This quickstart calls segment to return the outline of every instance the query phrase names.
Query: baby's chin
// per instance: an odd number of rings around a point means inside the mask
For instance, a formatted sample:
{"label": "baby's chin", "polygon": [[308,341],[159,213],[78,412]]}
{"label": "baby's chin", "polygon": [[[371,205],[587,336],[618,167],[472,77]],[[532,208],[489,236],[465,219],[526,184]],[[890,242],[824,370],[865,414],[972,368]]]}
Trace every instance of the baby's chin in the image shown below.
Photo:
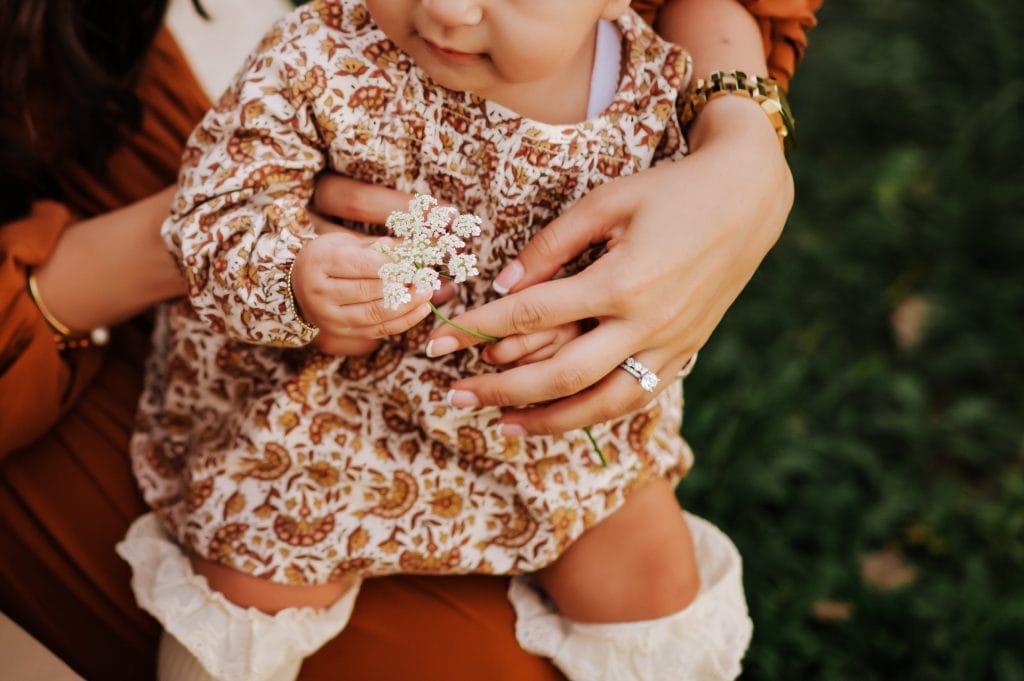
{"label": "baby's chin", "polygon": [[479,71],[486,70],[490,62],[484,56],[481,64],[472,68],[452,67],[441,65],[419,63],[420,67],[429,77],[435,83],[449,90],[460,92],[469,92],[478,93],[486,89],[491,79]]}

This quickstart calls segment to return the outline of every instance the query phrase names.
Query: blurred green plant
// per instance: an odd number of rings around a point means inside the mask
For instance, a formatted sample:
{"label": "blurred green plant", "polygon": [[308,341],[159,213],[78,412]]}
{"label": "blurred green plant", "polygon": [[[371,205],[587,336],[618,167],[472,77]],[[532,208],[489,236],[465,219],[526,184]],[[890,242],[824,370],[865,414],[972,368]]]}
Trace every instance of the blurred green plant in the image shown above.
{"label": "blurred green plant", "polygon": [[678,490],[684,505],[716,522],[733,537],[745,558],[745,582],[756,634],[745,664],[744,679],[1024,680],[1024,158],[1024,50],[1019,49],[1024,3],[966,0],[958,2],[827,0],[791,93],[800,144],[792,162],[797,184],[797,205],[780,242],[706,347],[688,384],[685,433],[697,454],[697,465]]}

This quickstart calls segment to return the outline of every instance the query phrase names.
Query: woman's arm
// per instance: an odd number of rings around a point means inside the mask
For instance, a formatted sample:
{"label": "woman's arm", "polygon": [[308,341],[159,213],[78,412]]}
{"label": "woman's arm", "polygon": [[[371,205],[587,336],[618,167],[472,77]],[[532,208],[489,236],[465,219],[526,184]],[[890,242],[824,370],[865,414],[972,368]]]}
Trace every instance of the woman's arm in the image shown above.
{"label": "woman's arm", "polygon": [[[554,433],[604,421],[643,406],[650,398],[632,377],[615,367],[631,354],[662,377],[662,389],[704,343],[781,232],[792,203],[793,182],[772,125],[754,102],[738,97],[722,97],[708,104],[689,130],[691,153],[687,158],[600,187],[538,234],[496,280],[513,294],[457,318],[457,323],[499,337],[532,332],[577,319],[598,318],[598,327],[565,346],[550,360],[500,373],[469,378],[453,384],[457,403],[514,406],[554,401],[541,407],[507,413],[502,420],[517,427],[509,432]],[[761,35],[753,18],[735,0],[675,0],[665,11],[660,28],[692,51],[698,77],[708,70],[741,68],[760,75],[767,72]],[[608,252],[584,272],[572,277],[548,282],[548,278],[589,244],[606,242]],[[471,345],[474,340],[445,327],[435,331],[433,338],[455,337],[455,349]]]}
{"label": "woman's arm", "polygon": [[[783,89],[787,88],[796,66],[802,57],[807,44],[807,31],[816,24],[815,13],[822,4],[822,0],[738,0],[734,5],[741,3],[755,20],[761,36],[769,74],[777,79]],[[679,39],[674,27],[686,28],[675,17],[669,18],[671,12],[689,13],[703,8],[703,2],[690,0],[634,0],[630,5],[649,22],[656,25],[668,39]],[[717,28],[698,23],[690,23],[710,36],[721,33]],[[693,47],[693,42],[681,44]],[[726,65],[730,69],[739,67]],[[732,36],[724,36],[727,41]],[[691,15],[698,20],[699,16]]]}
{"label": "woman's arm", "polygon": [[73,330],[85,332],[98,326],[115,324],[167,298],[182,294],[185,290],[182,277],[160,237],[160,226],[168,214],[175,188],[171,187],[129,206],[74,225],[65,230],[48,260],[35,271],[41,297],[52,314]]}

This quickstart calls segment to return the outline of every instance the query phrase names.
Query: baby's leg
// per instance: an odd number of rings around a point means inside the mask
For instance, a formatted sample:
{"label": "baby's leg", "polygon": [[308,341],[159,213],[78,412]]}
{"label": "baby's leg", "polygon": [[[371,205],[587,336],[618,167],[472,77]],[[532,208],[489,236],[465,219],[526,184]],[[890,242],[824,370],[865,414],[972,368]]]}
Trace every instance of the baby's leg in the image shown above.
{"label": "baby's leg", "polygon": [[743,592],[740,556],[726,535],[706,521],[680,511],[667,483],[659,478],[636,490],[618,511],[588,531],[554,563],[533,576],[533,581],[547,592],[556,607],[542,598],[525,578],[513,578],[508,595],[516,611],[516,637],[526,650],[548,658],[572,681],[733,681],[741,672],[740,662],[750,639],[752,629]]}
{"label": "baby's leg", "polygon": [[619,510],[585,533],[556,561],[536,574],[536,581],[555,603],[562,615],[577,622],[620,622],[652,619],[678,612],[692,602],[700,589],[700,578],[691,534],[670,486],[664,479],[656,478],[634,491]]}
{"label": "baby's leg", "polygon": [[353,576],[345,580],[318,585],[289,586],[273,583],[224,566],[220,564],[191,554],[189,558],[194,572],[205,577],[210,588],[219,593],[233,603],[243,608],[251,607],[271,615],[287,608],[327,608],[338,601],[361,582],[358,577]]}
{"label": "baby's leg", "polygon": [[291,681],[297,676],[302,660],[335,636],[347,625],[360,586],[359,580],[312,587],[278,586],[201,559],[190,559],[166,532],[152,512],[135,521],[116,550],[133,567],[132,587],[139,605],[153,615],[165,629],[158,656],[158,681]]}

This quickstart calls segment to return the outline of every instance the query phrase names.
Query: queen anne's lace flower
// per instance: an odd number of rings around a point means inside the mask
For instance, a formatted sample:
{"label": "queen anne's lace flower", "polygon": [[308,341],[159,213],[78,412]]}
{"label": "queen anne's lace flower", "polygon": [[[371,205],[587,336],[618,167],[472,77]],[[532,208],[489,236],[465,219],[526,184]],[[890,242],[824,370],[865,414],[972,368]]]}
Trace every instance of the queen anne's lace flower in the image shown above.
{"label": "queen anne's lace flower", "polygon": [[469,238],[473,236],[479,236],[481,233],[481,218],[475,215],[469,214],[461,214],[452,221],[451,231],[456,235],[463,238]]}
{"label": "queen anne's lace flower", "polygon": [[453,254],[448,263],[448,269],[455,283],[461,283],[465,281],[470,277],[479,274],[476,265],[477,260],[475,255],[471,254]]}
{"label": "queen anne's lace flower", "polygon": [[384,283],[384,305],[391,310],[411,301],[410,286],[422,293],[439,289],[441,275],[435,267],[446,266],[448,276],[456,283],[461,283],[478,274],[476,255],[460,252],[467,245],[465,239],[481,234],[479,217],[469,214],[459,214],[455,208],[439,206],[433,197],[421,194],[414,197],[409,203],[408,212],[394,211],[385,223],[393,235],[403,240],[397,247],[380,246],[381,252],[392,258],[393,262],[385,264],[377,274]]}

